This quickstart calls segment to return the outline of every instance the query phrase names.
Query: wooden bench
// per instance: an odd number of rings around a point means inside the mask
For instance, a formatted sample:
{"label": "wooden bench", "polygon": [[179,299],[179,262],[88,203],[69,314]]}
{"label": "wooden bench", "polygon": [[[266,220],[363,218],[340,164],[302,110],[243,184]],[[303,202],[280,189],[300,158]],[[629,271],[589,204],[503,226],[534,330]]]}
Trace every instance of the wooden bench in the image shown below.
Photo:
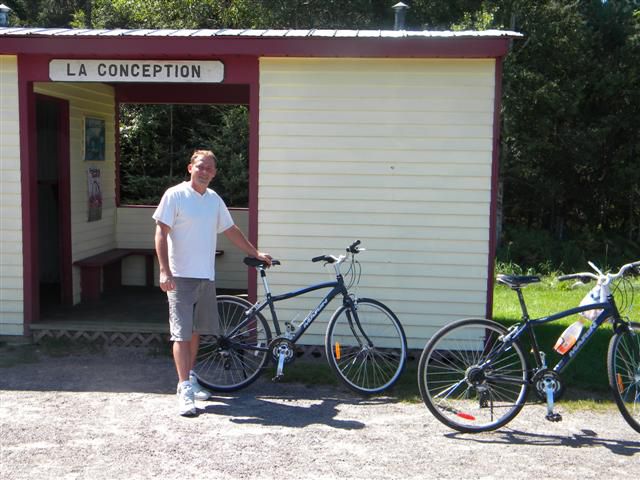
{"label": "wooden bench", "polygon": [[[128,256],[137,255],[141,255],[145,257],[145,285],[149,287],[154,287],[154,269],[155,249],[147,248],[115,248],[75,262],[73,264],[81,268],[81,301],[86,302],[90,302],[99,300],[101,292],[101,279],[103,279],[103,291],[113,290],[121,287],[122,267],[122,260]],[[222,250],[216,250],[216,256],[220,256],[224,253]]]}

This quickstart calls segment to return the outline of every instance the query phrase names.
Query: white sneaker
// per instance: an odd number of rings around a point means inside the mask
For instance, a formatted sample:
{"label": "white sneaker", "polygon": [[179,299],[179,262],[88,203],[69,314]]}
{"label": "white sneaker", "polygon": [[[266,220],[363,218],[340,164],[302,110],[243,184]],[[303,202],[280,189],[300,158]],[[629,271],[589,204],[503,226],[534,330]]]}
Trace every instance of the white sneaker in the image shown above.
{"label": "white sneaker", "polygon": [[189,375],[189,379],[191,383],[194,396],[195,399],[201,401],[208,400],[211,396],[211,392],[210,392],[200,385],[194,372],[192,370]]}
{"label": "white sneaker", "polygon": [[178,404],[179,414],[183,416],[193,416],[197,413],[195,405],[193,388],[188,382],[184,382],[178,385],[177,390]]}

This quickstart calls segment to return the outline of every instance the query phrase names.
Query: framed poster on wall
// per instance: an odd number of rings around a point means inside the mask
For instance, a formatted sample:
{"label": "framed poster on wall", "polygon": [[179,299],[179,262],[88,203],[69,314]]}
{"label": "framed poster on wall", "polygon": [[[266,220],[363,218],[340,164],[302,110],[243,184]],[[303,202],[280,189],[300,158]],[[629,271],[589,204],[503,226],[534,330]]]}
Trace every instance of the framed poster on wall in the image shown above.
{"label": "framed poster on wall", "polygon": [[102,216],[102,206],[103,202],[101,190],[101,173],[100,168],[90,167],[87,169],[88,191],[88,220],[89,222],[101,220]]}
{"label": "framed poster on wall", "polygon": [[105,161],[105,120],[103,119],[88,117],[84,117],[84,161]]}

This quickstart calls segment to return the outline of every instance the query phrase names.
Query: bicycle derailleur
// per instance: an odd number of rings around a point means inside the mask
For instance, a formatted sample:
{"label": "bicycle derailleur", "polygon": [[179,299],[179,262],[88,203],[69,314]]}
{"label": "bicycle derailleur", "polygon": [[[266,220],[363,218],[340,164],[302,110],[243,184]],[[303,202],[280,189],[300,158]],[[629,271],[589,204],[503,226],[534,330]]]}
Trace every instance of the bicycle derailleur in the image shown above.
{"label": "bicycle derailleur", "polygon": [[272,381],[279,381],[283,376],[284,365],[292,362],[295,358],[295,344],[289,339],[282,337],[276,337],[269,343],[269,350],[273,359],[277,366],[276,374]]}
{"label": "bicycle derailleur", "polygon": [[557,422],[562,421],[562,416],[558,413],[554,413],[554,403],[560,399],[564,393],[565,387],[559,374],[553,370],[543,369],[536,373],[533,378],[533,382],[535,389],[536,396],[541,400],[547,402],[547,413],[545,417],[548,421]]}

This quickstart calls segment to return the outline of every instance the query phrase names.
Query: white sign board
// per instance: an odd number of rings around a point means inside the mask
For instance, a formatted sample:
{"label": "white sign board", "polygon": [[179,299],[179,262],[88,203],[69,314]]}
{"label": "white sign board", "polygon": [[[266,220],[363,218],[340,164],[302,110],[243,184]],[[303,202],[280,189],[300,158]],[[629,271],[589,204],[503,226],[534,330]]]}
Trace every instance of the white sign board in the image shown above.
{"label": "white sign board", "polygon": [[57,59],[49,62],[49,76],[52,81],[95,82],[150,82],[173,83],[219,83],[223,81],[224,75],[224,64],[219,61],[170,61],[118,60],[71,60]]}

